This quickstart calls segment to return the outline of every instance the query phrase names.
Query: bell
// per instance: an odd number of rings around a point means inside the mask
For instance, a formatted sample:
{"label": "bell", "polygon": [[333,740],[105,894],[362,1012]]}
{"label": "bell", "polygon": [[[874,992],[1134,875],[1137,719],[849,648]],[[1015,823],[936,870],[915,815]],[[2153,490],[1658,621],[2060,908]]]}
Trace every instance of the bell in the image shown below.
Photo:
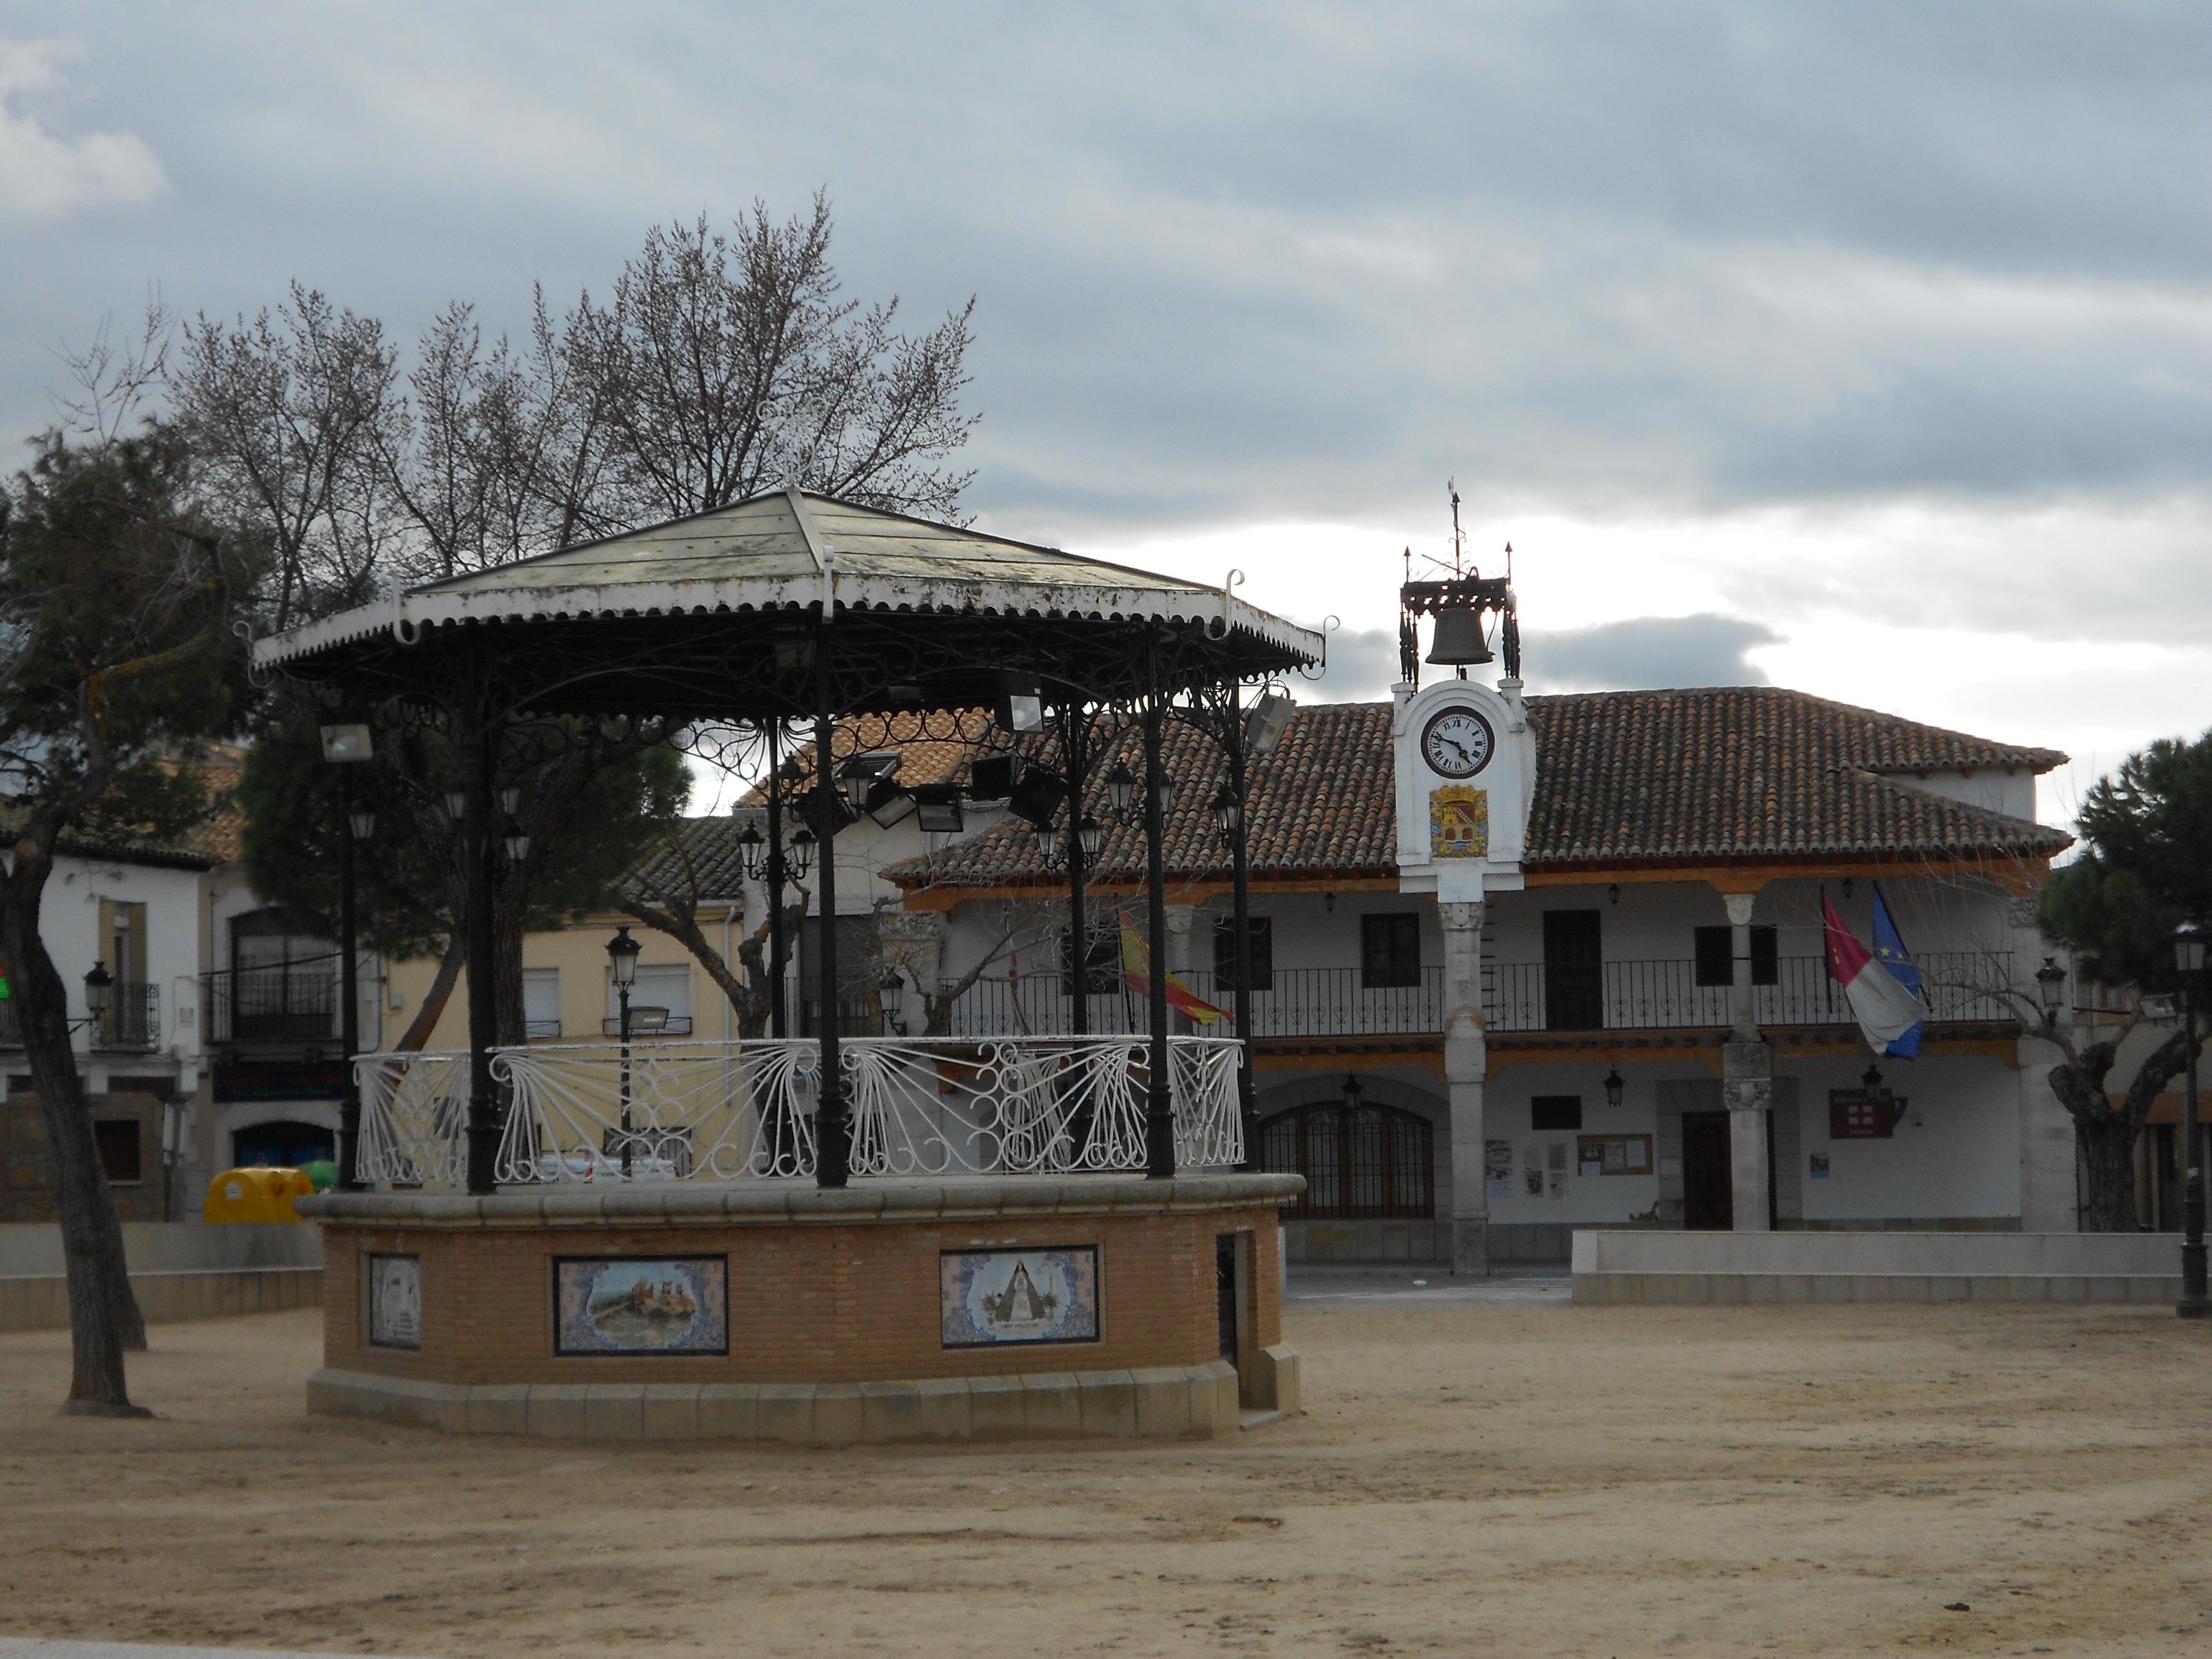
{"label": "bell", "polygon": [[1485,641],[1480,611],[1472,608],[1454,608],[1440,611],[1436,617],[1431,647],[1425,661],[1436,665],[1469,665],[1492,663],[1494,655]]}

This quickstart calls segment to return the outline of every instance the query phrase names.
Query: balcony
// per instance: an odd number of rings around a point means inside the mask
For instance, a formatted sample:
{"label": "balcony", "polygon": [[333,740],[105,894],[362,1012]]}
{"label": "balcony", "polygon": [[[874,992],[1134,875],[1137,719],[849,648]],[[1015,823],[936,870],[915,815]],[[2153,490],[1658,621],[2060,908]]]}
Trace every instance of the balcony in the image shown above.
{"label": "balcony", "polygon": [[[148,1052],[159,1047],[161,1040],[160,997],[158,985],[117,980],[112,986],[109,1008],[89,1024],[88,1046],[96,1052]],[[24,1045],[17,1002],[0,1000],[0,1048],[20,1048]],[[87,1030],[88,1024],[82,1016],[71,1018],[72,1030]]]}
{"label": "balcony", "polygon": [[[1723,1030],[1729,1024],[1730,987],[1698,985],[1694,960],[1685,958],[1565,964],[1486,963],[1482,970],[1485,1024],[1492,1033],[1591,1030]],[[1443,969],[1423,968],[1418,985],[1370,987],[1358,968],[1280,969],[1250,996],[1253,1033],[1255,1039],[1440,1035],[1443,1025]],[[1065,1036],[1072,1030],[1073,1002],[1066,976],[1058,972],[979,981],[955,1002],[941,1035],[958,1036]],[[2005,1022],[2015,1017],[2002,998],[1989,989],[2009,981],[2008,955],[1936,953],[1919,959],[1932,1021]],[[1775,983],[1753,987],[1753,1015],[1762,1027],[1850,1025],[1854,1021],[1842,989],[1827,977],[1824,957],[1781,959]],[[1119,988],[1088,997],[1086,1030],[1100,1036],[1140,1032],[1147,1017],[1143,1000]],[[1196,995],[1226,1010],[1233,1007],[1234,992],[1214,975],[1200,969],[1179,975]],[[880,1031],[857,1009],[850,1028],[856,1036]]]}
{"label": "balcony", "polygon": [[202,977],[205,1040],[210,1046],[264,1043],[276,1044],[320,1043],[334,1040],[339,1034],[339,961],[334,952],[329,956],[212,973]]}

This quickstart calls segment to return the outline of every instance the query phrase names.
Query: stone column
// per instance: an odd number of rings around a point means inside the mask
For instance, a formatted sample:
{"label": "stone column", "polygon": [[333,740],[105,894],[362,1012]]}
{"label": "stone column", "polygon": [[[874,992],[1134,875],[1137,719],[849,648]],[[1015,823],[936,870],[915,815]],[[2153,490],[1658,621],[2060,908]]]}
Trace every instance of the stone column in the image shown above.
{"label": "stone column", "polygon": [[1733,965],[1730,1001],[1731,1030],[1723,1050],[1723,1096],[1729,1113],[1734,1231],[1771,1231],[1768,1195],[1770,1111],[1772,1096],[1772,1054],[1753,1018],[1750,932],[1755,894],[1732,893],[1723,895],[1731,929]]}
{"label": "stone column", "polygon": [[1487,1274],[1487,1214],[1485,1176],[1484,1090],[1486,1075],[1486,1042],[1481,1006],[1480,963],[1485,906],[1482,902],[1448,902],[1438,904],[1445,951],[1443,997],[1444,1057],[1450,1119],[1453,1185],[1451,1197],[1454,1273],[1477,1276]]}
{"label": "stone column", "polygon": [[[1165,909],[1168,939],[1166,971],[1187,978],[1194,970],[1210,971],[1213,965],[1211,952],[1212,933],[1210,921],[1205,912],[1194,906],[1170,904]],[[1204,960],[1200,960],[1201,939],[1205,945]]]}

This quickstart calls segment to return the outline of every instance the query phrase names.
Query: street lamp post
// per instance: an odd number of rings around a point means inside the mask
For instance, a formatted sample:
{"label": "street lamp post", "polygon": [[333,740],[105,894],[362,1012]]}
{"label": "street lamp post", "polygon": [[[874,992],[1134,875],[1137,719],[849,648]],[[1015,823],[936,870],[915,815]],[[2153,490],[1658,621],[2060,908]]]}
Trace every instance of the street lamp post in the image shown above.
{"label": "street lamp post", "polygon": [[361,1099],[354,1064],[360,1042],[357,972],[357,884],[355,842],[374,832],[374,811],[356,807],[352,767],[374,760],[374,738],[367,720],[356,714],[333,714],[319,724],[323,757],[340,769],[339,872],[340,1043],[343,1073],[337,1141],[337,1186],[340,1191],[359,1191],[358,1166]]}
{"label": "street lamp post", "polygon": [[618,996],[618,1028],[620,1045],[620,1073],[619,1092],[621,1143],[621,1172],[625,1180],[630,1176],[632,1166],[631,1122],[631,994],[641,945],[630,934],[629,927],[622,924],[605,946],[610,962],[611,979]]}
{"label": "street lamp post", "polygon": [[2198,1068],[2196,1034],[2196,986],[2206,965],[2206,941],[2203,929],[2194,921],[2185,921],[2175,930],[2173,943],[2183,1001],[2185,1048],[2185,1091],[2183,1102],[2184,1237],[2182,1250],[2182,1288],[2176,1311],[2183,1318],[2203,1318],[2212,1313],[2212,1296],[2208,1296],[2205,1196],[2197,1108]]}
{"label": "street lamp post", "polygon": [[103,960],[97,960],[83,978],[87,1017],[84,1023],[92,1033],[93,1046],[98,1047],[99,1026],[112,1006],[113,979]]}

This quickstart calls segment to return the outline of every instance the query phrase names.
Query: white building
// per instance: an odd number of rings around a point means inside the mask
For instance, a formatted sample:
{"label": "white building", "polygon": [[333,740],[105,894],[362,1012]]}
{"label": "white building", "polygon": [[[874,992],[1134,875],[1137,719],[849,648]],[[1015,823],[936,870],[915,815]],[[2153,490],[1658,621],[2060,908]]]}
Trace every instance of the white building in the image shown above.
{"label": "white building", "polygon": [[[1263,1161],[1307,1175],[1309,1197],[1290,1217],[1293,1255],[1308,1259],[1562,1261],[1574,1226],[2072,1230],[2076,1206],[2071,1124],[2045,1083],[2050,1056],[2025,1041],[2002,988],[2028,992],[2045,952],[2030,920],[2031,894],[2069,837],[2034,823],[2034,779],[2065,758],[1769,687],[1530,697],[1451,679],[1388,703],[1301,708],[1276,754],[1254,769],[1250,836],[1255,956],[1252,1001]],[[1066,1030],[1070,982],[1050,951],[1006,952],[1008,907],[1027,903],[1048,924],[1065,886],[1017,822],[956,839],[888,870],[910,915],[937,918],[935,973],[945,981],[1001,952],[953,1015],[951,1030]],[[1183,732],[1169,746],[1181,799],[1167,835],[1173,968],[1202,998],[1231,1004],[1227,872],[1209,807],[1221,763],[1205,739]],[[1824,964],[1821,893],[1863,939],[1876,883],[1925,975],[1930,1017],[1915,1060],[1872,1057]],[[1451,784],[1420,752],[1431,717],[1445,708],[1479,713],[1495,741],[1481,770],[1487,852],[1465,859]],[[1142,841],[1112,815],[1094,781],[1094,811],[1110,824],[1093,894],[1141,910]],[[1088,1005],[1091,1030],[1113,1030],[1133,1018],[1109,966]]]}

